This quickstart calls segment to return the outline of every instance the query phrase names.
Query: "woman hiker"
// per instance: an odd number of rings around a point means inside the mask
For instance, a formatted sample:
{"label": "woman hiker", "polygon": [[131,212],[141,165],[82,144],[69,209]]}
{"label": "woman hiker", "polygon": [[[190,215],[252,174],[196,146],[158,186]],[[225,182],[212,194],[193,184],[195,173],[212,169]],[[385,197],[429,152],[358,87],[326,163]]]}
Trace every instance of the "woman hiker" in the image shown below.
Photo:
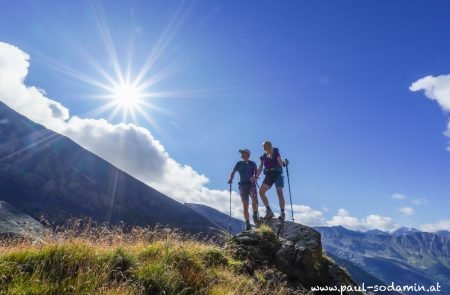
{"label": "woman hiker", "polygon": [[281,211],[279,218],[280,220],[284,221],[285,217],[285,200],[283,194],[284,180],[283,175],[283,171],[282,167],[288,164],[286,159],[286,164],[282,160],[278,148],[272,147],[272,143],[270,141],[266,141],[262,144],[265,152],[260,158],[260,164],[256,176],[257,179],[262,171],[264,166],[264,171],[265,177],[259,191],[260,196],[263,203],[266,208],[266,214],[263,219],[269,219],[275,216],[274,215],[270,207],[266,194],[267,191],[275,184],[277,194],[279,200],[279,204]]}
{"label": "woman hiker", "polygon": [[249,160],[250,156],[250,151],[247,149],[238,150],[241,154],[242,161],[237,162],[229,178],[228,183],[231,184],[233,180],[235,173],[238,172],[240,178],[239,185],[239,189],[240,195],[243,205],[244,216],[246,223],[246,230],[250,230],[251,228],[248,209],[249,205],[249,195],[252,199],[253,219],[256,225],[258,221],[258,202],[256,190],[256,180],[255,175],[257,171],[257,164],[253,161]]}

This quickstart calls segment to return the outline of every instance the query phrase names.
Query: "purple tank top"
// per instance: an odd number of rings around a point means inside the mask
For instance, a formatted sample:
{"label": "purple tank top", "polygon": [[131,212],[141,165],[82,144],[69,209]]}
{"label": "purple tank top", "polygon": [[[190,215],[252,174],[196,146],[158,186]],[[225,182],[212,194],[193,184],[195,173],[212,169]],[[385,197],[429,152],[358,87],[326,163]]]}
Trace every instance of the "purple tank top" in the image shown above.
{"label": "purple tank top", "polygon": [[280,154],[278,148],[273,148],[273,150],[272,157],[269,157],[265,152],[260,158],[263,162],[265,170],[266,169],[281,168],[278,163],[277,159]]}

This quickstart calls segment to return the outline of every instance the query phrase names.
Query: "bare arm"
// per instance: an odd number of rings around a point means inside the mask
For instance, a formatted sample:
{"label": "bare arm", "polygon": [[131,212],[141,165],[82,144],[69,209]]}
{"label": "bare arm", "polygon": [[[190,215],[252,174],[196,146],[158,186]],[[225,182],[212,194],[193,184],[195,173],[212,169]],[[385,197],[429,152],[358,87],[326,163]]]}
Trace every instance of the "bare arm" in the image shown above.
{"label": "bare arm", "polygon": [[277,161],[280,167],[283,167],[283,162],[280,155],[279,157],[278,155],[277,160]]}
{"label": "bare arm", "polygon": [[256,173],[256,178],[258,178],[261,173],[263,169],[263,162],[261,159],[260,162],[258,169]]}
{"label": "bare arm", "polygon": [[231,184],[234,178],[234,176],[236,172],[236,170],[233,170],[230,175],[228,182],[229,183]]}

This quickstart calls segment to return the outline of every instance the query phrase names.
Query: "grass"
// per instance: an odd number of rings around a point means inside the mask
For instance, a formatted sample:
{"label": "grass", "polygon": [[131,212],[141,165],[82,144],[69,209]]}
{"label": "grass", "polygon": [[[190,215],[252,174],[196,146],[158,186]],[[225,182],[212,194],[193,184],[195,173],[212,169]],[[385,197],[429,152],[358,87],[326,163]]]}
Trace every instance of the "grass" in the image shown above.
{"label": "grass", "polygon": [[[3,241],[0,245],[0,294],[286,294],[285,286],[270,284],[261,271],[252,276],[243,274],[239,269],[242,262],[232,258],[226,250],[210,241],[201,241],[178,231],[164,228],[134,228],[130,229],[84,226],[81,230],[78,225],[72,229],[64,228],[47,235],[41,243],[34,243],[30,241]],[[262,229],[261,234],[265,234],[266,229]]]}

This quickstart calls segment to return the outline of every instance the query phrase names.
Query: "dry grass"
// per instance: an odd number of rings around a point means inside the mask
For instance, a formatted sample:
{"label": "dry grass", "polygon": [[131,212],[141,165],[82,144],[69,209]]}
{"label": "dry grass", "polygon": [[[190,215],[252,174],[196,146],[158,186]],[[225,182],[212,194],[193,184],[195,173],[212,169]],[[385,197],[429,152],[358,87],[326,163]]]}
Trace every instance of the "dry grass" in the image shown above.
{"label": "dry grass", "polygon": [[241,261],[234,260],[224,249],[209,240],[199,240],[195,237],[184,234],[179,231],[162,227],[150,228],[93,226],[90,222],[75,220],[64,226],[46,234],[40,242],[28,240],[2,240],[0,247],[0,294],[286,294],[287,290],[282,285],[276,286],[269,285],[262,275],[248,276],[240,272]]}

